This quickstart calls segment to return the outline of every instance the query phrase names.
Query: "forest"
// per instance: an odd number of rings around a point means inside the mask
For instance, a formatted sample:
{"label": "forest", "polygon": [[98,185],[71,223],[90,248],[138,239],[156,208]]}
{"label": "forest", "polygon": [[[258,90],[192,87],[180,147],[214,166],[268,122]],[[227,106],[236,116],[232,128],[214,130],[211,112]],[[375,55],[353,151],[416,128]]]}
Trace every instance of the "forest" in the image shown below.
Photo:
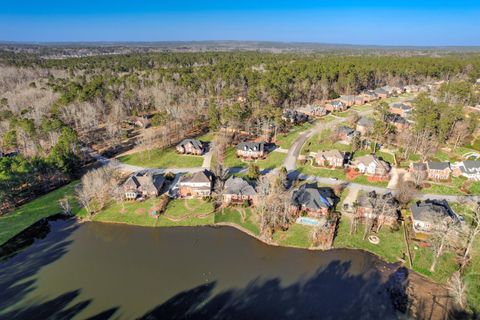
{"label": "forest", "polygon": [[471,53],[402,56],[370,54],[350,54],[241,52],[137,53],[58,59],[46,59],[35,53],[0,51],[0,149],[5,156],[0,159],[0,197],[3,213],[17,205],[33,194],[45,192],[75,178],[81,165],[89,161],[88,148],[114,152],[131,133],[128,125],[136,116],[152,116],[152,125],[162,127],[165,135],[174,135],[165,140],[167,145],[187,136],[194,131],[215,130],[223,126],[252,130],[267,124],[281,125],[281,113],[284,108],[293,108],[385,85],[419,84],[439,80],[450,80],[450,84],[442,87],[438,97],[441,101],[431,102],[424,96],[420,109],[427,124],[418,123],[418,130],[426,129],[437,138],[448,140],[457,121],[463,121],[467,127],[473,125],[459,115],[458,108],[480,103],[473,84],[480,76],[480,55]]}

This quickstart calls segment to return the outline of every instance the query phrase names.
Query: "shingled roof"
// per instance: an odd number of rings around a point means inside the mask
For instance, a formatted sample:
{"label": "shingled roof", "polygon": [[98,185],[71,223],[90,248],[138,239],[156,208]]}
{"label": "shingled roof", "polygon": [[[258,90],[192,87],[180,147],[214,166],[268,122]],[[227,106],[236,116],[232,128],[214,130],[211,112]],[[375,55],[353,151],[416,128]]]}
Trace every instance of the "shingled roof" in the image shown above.
{"label": "shingled roof", "polygon": [[180,142],[178,146],[184,147],[186,145],[190,143],[194,148],[199,150],[203,149],[203,145],[201,141],[194,139],[184,139],[184,140]]}
{"label": "shingled roof", "polygon": [[328,187],[319,188],[314,184],[305,184],[293,193],[293,201],[295,205],[301,206],[315,211],[324,208],[331,209],[335,206],[336,202],[336,197],[332,189]]}
{"label": "shingled roof", "polygon": [[250,151],[263,152],[264,150],[264,142],[242,142],[237,145],[237,150]]}
{"label": "shingled roof", "polygon": [[238,195],[253,196],[257,194],[254,188],[245,180],[241,178],[232,176],[225,182],[224,191],[225,194],[233,194]]}

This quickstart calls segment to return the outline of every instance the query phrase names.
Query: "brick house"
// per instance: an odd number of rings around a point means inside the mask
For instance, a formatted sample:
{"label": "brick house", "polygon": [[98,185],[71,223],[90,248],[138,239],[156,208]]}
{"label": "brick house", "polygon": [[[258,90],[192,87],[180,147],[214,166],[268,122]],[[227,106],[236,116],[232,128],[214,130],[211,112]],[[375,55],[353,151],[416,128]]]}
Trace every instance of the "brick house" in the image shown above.
{"label": "brick house", "polygon": [[298,124],[303,123],[309,120],[309,115],[306,114],[295,110],[289,109],[285,109],[283,112],[282,116],[282,120],[289,123],[294,124]]}
{"label": "brick house", "polygon": [[338,112],[345,111],[347,108],[347,106],[342,102],[338,100],[332,100],[326,104],[326,110],[332,112]]}
{"label": "brick house", "polygon": [[267,155],[266,154],[265,147],[265,143],[263,142],[242,142],[237,145],[236,150],[237,156],[241,158],[248,159],[255,159],[262,158]]}
{"label": "brick house", "polygon": [[339,99],[338,100],[343,103],[346,107],[350,107],[354,105],[355,103],[355,96],[353,95],[341,95]]}
{"label": "brick house", "polygon": [[123,185],[123,187],[125,194],[125,198],[129,200],[134,200],[140,197],[147,197],[158,196],[163,185],[165,180],[162,174],[155,174],[150,171],[145,172],[141,171],[133,174],[127,179]]}
{"label": "brick house", "polygon": [[409,168],[409,172],[417,175],[423,179],[426,179],[428,175],[427,171],[427,167],[426,163],[422,162],[411,162]]}
{"label": "brick house", "polygon": [[359,132],[358,132],[351,128],[346,126],[340,126],[335,129],[335,132],[341,140],[345,142],[350,143],[355,135],[359,135]]}
{"label": "brick house", "polygon": [[374,211],[375,207],[378,206],[377,200],[386,201],[392,204],[397,201],[391,192],[382,195],[378,195],[375,191],[371,191],[366,195],[362,195],[357,198],[356,205],[355,214],[358,219],[359,217],[361,221],[367,218],[371,219],[382,220],[383,224],[392,225],[398,221],[399,216],[383,215],[380,211],[380,214],[376,214]]}
{"label": "brick house", "polygon": [[203,154],[205,150],[202,142],[198,140],[192,139],[185,139],[177,145],[176,148],[177,153],[184,154],[202,155]]}
{"label": "brick house", "polygon": [[223,194],[223,202],[225,205],[234,204],[243,204],[247,201],[254,205],[256,204],[257,194],[254,188],[244,179],[232,176],[225,182]]}
{"label": "brick house", "polygon": [[412,111],[412,107],[406,104],[402,103],[395,103],[390,106],[390,111],[392,114],[396,114],[402,117],[406,117],[411,115]]}
{"label": "brick house", "polygon": [[379,98],[375,92],[373,91],[366,91],[362,94],[364,98],[366,103],[377,100]]}
{"label": "brick house", "polygon": [[391,167],[389,163],[379,158],[375,155],[374,154],[362,156],[353,161],[352,166],[357,169],[361,173],[370,176],[375,177],[388,178]]}
{"label": "brick house", "polygon": [[357,123],[356,126],[356,131],[360,132],[360,134],[365,135],[366,135],[372,132],[374,128],[375,122],[375,120],[371,118],[366,117],[362,117]]}
{"label": "brick house", "polygon": [[292,201],[293,209],[297,212],[303,212],[308,216],[314,218],[318,218],[325,215],[334,210],[335,206],[338,201],[338,198],[330,187],[323,187],[319,188],[316,184],[303,184],[300,188],[293,192]]}
{"label": "brick house", "polygon": [[426,162],[427,170],[427,178],[433,180],[448,180],[452,171],[449,162]]}
{"label": "brick house", "polygon": [[387,91],[382,88],[378,88],[374,90],[374,92],[378,98],[383,99],[388,98],[390,95]]}
{"label": "brick house", "polygon": [[210,196],[212,188],[213,178],[213,174],[206,170],[204,170],[190,175],[190,174],[182,176],[178,183],[179,189],[179,196],[183,198],[186,197],[201,197]]}
{"label": "brick house", "polygon": [[357,105],[362,105],[366,103],[367,101],[364,94],[358,94],[360,95],[355,95],[354,98],[354,104]]}
{"label": "brick house", "polygon": [[323,116],[327,114],[327,109],[318,102],[315,102],[302,107],[296,109],[297,112],[302,113],[309,116],[310,117],[319,117]]}
{"label": "brick house", "polygon": [[395,127],[398,131],[402,131],[409,127],[409,124],[407,120],[399,115],[397,114],[391,113],[387,115],[385,121],[390,124],[394,125]]}
{"label": "brick house", "polygon": [[317,165],[321,166],[332,167],[336,168],[345,166],[344,165],[345,159],[345,155],[344,153],[337,150],[330,150],[326,151],[321,151],[317,152],[315,160]]}

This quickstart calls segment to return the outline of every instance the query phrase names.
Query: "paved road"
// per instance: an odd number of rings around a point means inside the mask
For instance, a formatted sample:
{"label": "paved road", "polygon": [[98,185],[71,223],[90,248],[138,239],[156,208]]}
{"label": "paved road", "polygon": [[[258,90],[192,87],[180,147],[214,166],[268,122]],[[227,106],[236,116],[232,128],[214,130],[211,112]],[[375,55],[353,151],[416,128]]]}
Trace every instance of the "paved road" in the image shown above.
{"label": "paved road", "polygon": [[[345,121],[345,118],[337,117],[337,119],[327,122],[321,122],[314,127],[300,134],[298,138],[294,141],[288,152],[283,164],[288,171],[295,170],[297,160],[300,154],[302,148],[305,143],[309,138],[318,133],[326,129],[332,128]],[[365,116],[373,112],[373,110],[368,110],[357,113],[361,116]]]}

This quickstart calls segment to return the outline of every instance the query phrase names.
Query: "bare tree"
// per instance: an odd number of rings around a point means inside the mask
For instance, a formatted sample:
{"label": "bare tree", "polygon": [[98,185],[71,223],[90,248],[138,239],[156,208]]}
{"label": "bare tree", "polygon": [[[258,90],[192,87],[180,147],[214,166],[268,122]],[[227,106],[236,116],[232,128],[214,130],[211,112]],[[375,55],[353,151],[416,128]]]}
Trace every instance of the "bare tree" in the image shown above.
{"label": "bare tree", "polygon": [[63,198],[58,201],[58,202],[63,214],[68,215],[72,215],[72,209],[69,200],[70,199],[66,196],[63,197]]}
{"label": "bare tree", "polygon": [[447,218],[442,220],[434,222],[435,228],[433,234],[430,240],[430,243],[433,254],[433,258],[432,263],[429,269],[431,273],[434,272],[439,259],[443,254],[446,248],[450,246],[453,246],[456,241],[460,231],[456,222],[450,218]]}
{"label": "bare tree", "polygon": [[449,292],[452,297],[456,303],[460,306],[462,310],[465,309],[466,293],[466,285],[463,280],[459,271],[455,271],[449,280],[448,285]]}
{"label": "bare tree", "polygon": [[472,203],[472,220],[469,232],[467,232],[467,236],[465,249],[463,254],[461,258],[461,265],[460,270],[463,270],[465,266],[466,266],[470,259],[470,254],[474,243],[476,239],[480,233],[480,202]]}
{"label": "bare tree", "polygon": [[450,141],[453,145],[453,149],[455,150],[458,146],[460,144],[464,142],[469,136],[470,135],[469,128],[468,124],[464,121],[459,121],[454,124],[454,125],[451,131],[450,136]]}

